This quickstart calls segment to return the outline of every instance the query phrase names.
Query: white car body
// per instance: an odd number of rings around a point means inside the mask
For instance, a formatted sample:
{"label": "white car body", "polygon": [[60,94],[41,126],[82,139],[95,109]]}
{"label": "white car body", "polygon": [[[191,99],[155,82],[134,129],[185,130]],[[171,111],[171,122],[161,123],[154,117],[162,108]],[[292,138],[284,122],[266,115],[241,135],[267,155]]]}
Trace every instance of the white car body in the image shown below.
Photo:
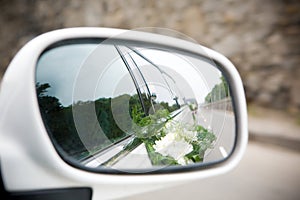
{"label": "white car body", "polygon": [[[240,161],[245,151],[248,137],[246,104],[242,81],[236,69],[229,60],[217,52],[196,44],[173,38],[152,34],[136,32],[125,34],[126,30],[102,28],[70,28],[46,33],[32,40],[21,49],[10,64],[2,81],[0,93],[0,156],[2,176],[6,188],[8,192],[75,187],[91,187],[93,191],[93,199],[107,199],[118,198],[172,186],[225,173],[234,168]],[[181,173],[124,175],[94,173],[75,168],[62,160],[55,149],[48,135],[41,118],[35,90],[35,68],[40,55],[49,45],[61,40],[75,38],[108,38],[113,36],[122,39],[152,43],[195,53],[201,55],[205,53],[212,59],[220,63],[229,80],[233,92],[232,96],[236,111],[237,125],[236,145],[232,154],[227,160],[209,168],[200,170]]]}

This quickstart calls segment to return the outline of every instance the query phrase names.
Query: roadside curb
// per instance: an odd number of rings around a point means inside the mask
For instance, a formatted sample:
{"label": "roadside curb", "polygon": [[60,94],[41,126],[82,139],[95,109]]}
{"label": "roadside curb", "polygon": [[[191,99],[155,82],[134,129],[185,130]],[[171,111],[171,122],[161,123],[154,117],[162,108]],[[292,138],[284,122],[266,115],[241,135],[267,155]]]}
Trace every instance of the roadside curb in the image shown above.
{"label": "roadside curb", "polygon": [[271,144],[279,146],[300,152],[300,126],[295,124],[291,120],[287,120],[270,118],[264,118],[249,116],[249,141],[253,141],[262,142],[267,144]]}
{"label": "roadside curb", "polygon": [[249,129],[249,141],[263,142],[263,143],[275,145],[282,147],[287,148],[291,150],[299,151],[300,153],[300,140],[295,140],[294,138],[282,137],[275,135],[271,136],[252,132]]}

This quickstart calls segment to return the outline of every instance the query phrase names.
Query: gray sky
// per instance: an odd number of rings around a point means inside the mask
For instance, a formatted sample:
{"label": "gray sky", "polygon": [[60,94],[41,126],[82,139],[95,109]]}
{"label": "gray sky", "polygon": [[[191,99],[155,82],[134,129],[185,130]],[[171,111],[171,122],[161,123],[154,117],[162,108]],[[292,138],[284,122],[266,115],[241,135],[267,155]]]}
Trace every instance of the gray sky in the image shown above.
{"label": "gray sky", "polygon": [[[39,59],[37,70],[37,82],[44,83],[48,83],[52,86],[48,91],[48,95],[57,97],[64,106],[70,105],[73,102],[80,100],[84,101],[89,100],[94,100],[100,97],[114,97],[126,93],[131,94],[135,93],[135,88],[132,82],[126,67],[115,49],[112,45],[80,44],[59,47],[48,51]],[[210,92],[214,85],[220,83],[220,71],[204,60],[169,52],[151,49],[139,49],[142,54],[160,67],[160,69],[169,74],[164,76],[155,68],[135,54],[130,54],[135,61],[139,66],[148,84],[151,91],[160,95],[161,100],[169,101],[170,93],[166,83],[166,79],[173,92],[179,93],[187,98],[195,98],[199,103],[203,102],[206,95]],[[138,74],[137,70],[133,70],[135,74]],[[136,80],[142,85],[140,80]],[[175,86],[172,82],[175,80]],[[169,78],[168,75],[174,79]]]}

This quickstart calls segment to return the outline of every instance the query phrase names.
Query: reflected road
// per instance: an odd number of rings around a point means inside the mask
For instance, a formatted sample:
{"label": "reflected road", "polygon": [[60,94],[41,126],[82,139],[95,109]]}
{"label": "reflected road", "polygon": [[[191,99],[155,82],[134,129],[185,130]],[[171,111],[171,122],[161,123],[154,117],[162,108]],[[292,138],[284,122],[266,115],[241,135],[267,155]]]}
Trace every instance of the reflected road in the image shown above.
{"label": "reflected road", "polygon": [[[234,143],[235,135],[235,122],[233,113],[229,111],[215,110],[211,109],[199,108],[197,111],[197,123],[210,130],[217,136],[217,140],[215,142],[215,147],[206,151],[204,160],[205,162],[216,161],[222,159],[228,155],[231,151],[233,147]],[[114,164],[113,168],[118,169],[140,169],[151,168],[152,166],[150,159],[148,158],[148,154],[144,144],[141,144],[115,164]],[[87,166],[92,167],[97,167],[107,160],[115,155],[121,151],[134,137],[130,137],[117,145],[110,148],[105,151],[100,153],[96,155],[87,162],[83,163]],[[174,120],[182,121],[186,123],[190,123],[193,122],[193,117],[190,111],[187,106],[184,106],[179,114],[175,116]]]}

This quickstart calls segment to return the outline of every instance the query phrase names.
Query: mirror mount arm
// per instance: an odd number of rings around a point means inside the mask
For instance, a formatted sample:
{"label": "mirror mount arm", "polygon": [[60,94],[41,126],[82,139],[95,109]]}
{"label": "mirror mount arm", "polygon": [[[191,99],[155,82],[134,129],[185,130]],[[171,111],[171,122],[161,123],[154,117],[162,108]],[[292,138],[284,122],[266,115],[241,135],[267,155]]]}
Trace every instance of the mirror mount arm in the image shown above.
{"label": "mirror mount arm", "polygon": [[[166,74],[166,76],[167,76],[175,82],[173,78],[168,74],[164,72],[164,71],[160,69],[160,67],[147,58],[135,49],[131,47],[127,46],[125,46],[131,50],[143,59],[145,60],[156,68],[158,69],[161,74]],[[167,85],[170,92],[172,96],[177,96],[175,95],[174,95],[171,89],[169,84],[166,79],[162,76],[163,79]]]}
{"label": "mirror mount arm", "polygon": [[147,81],[146,81],[144,76],[141,71],[139,66],[138,65],[129,53],[128,54],[128,55],[137,69],[139,73],[142,78],[145,85],[146,86],[149,97],[151,96],[151,94]]}
{"label": "mirror mount arm", "polygon": [[137,91],[139,98],[141,102],[144,113],[147,114],[146,108],[142,97],[142,93],[141,92],[137,81],[129,65],[129,64],[124,56],[118,46],[114,45],[114,46],[116,49],[121,58],[126,66],[127,69],[133,81]]}

